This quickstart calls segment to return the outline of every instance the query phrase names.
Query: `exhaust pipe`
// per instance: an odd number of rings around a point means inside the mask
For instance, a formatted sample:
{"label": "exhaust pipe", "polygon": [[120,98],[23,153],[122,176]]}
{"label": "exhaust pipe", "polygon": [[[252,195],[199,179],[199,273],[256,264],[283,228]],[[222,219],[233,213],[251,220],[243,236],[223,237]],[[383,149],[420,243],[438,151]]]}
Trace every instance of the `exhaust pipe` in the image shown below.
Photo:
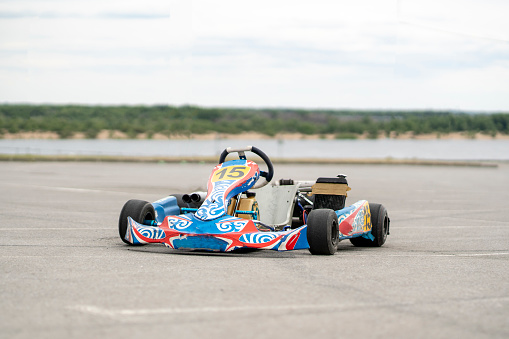
{"label": "exhaust pipe", "polygon": [[206,194],[207,196],[206,192],[194,192],[190,194],[185,194],[182,196],[182,200],[186,203],[191,204],[189,203],[194,203],[198,204],[205,200]]}
{"label": "exhaust pipe", "polygon": [[192,202],[191,198],[189,194],[185,194],[182,196],[182,200],[186,203],[188,204]]}
{"label": "exhaust pipe", "polygon": [[196,193],[192,193],[190,197],[192,202],[199,203],[201,201],[201,197],[200,195]]}

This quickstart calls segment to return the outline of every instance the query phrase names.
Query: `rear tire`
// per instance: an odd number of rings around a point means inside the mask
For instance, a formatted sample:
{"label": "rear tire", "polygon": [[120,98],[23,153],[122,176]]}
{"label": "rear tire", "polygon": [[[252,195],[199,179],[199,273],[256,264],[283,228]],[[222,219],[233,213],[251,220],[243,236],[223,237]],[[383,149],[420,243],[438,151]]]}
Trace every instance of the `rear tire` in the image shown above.
{"label": "rear tire", "polygon": [[135,221],[141,224],[144,224],[145,220],[155,220],[155,211],[153,206],[150,202],[139,200],[133,199],[126,202],[123,207],[120,214],[119,221],[118,225],[119,235],[122,241],[127,244],[132,245],[125,238],[127,230],[128,222],[127,218],[130,217]]}
{"label": "rear tire", "polygon": [[372,229],[371,232],[374,237],[374,240],[367,239],[363,237],[359,237],[350,239],[350,241],[354,246],[363,247],[381,247],[385,242],[388,234],[390,222],[386,208],[383,205],[375,203],[369,203],[369,205],[371,216]]}
{"label": "rear tire", "polygon": [[330,209],[320,209],[318,210],[312,210],[309,214],[307,221],[307,238],[309,246],[309,250],[312,254],[323,255],[331,255],[336,252],[339,241],[339,227],[336,213]]}

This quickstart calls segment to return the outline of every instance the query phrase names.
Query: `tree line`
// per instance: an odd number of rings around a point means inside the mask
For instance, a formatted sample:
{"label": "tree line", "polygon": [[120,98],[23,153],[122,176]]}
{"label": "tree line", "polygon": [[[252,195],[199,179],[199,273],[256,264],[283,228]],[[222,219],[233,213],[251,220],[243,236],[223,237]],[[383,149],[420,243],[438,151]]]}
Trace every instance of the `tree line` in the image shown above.
{"label": "tree line", "polygon": [[193,106],[91,106],[69,105],[6,105],[0,105],[0,136],[6,133],[33,132],[56,132],[62,138],[69,138],[75,133],[83,133],[89,138],[95,138],[101,130],[120,131],[132,137],[144,132],[150,137],[156,133],[171,135],[202,134],[212,132],[237,134],[243,132],[257,132],[270,136],[280,132],[309,134],[333,134],[340,138],[354,138],[365,133],[374,138],[383,132],[387,135],[411,132],[416,135],[430,133],[445,134],[453,132],[482,133],[493,135],[498,133],[509,134],[509,113],[475,114],[463,112],[441,111],[417,111],[335,110],[222,108],[208,108]]}

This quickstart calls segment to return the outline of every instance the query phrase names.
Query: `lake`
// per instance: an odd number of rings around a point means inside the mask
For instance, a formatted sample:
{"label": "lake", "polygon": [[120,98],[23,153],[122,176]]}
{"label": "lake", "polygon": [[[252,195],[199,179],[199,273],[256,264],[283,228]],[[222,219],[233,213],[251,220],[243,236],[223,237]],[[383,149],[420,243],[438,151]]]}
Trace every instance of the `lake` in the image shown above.
{"label": "lake", "polygon": [[279,158],[312,158],[379,159],[387,158],[402,159],[447,160],[509,160],[509,140],[400,140],[388,139],[366,140],[244,140],[227,139],[207,140],[116,140],[80,139],[76,140],[2,139],[0,143],[0,154],[70,155],[148,156],[204,156],[219,155],[222,150],[229,146],[238,146],[254,145],[266,152],[270,157]]}

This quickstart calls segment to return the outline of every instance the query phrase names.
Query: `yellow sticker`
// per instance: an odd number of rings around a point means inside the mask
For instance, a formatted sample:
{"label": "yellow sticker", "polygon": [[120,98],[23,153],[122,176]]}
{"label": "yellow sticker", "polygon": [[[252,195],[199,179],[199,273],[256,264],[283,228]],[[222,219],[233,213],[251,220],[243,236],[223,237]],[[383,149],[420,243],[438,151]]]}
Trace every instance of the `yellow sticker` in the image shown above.
{"label": "yellow sticker", "polygon": [[368,204],[365,204],[364,208],[364,226],[363,231],[366,232],[372,229],[371,221],[371,216],[369,206]]}
{"label": "yellow sticker", "polygon": [[211,182],[214,182],[226,180],[236,180],[240,179],[244,177],[248,174],[250,170],[250,166],[229,166],[216,171],[212,177]]}

